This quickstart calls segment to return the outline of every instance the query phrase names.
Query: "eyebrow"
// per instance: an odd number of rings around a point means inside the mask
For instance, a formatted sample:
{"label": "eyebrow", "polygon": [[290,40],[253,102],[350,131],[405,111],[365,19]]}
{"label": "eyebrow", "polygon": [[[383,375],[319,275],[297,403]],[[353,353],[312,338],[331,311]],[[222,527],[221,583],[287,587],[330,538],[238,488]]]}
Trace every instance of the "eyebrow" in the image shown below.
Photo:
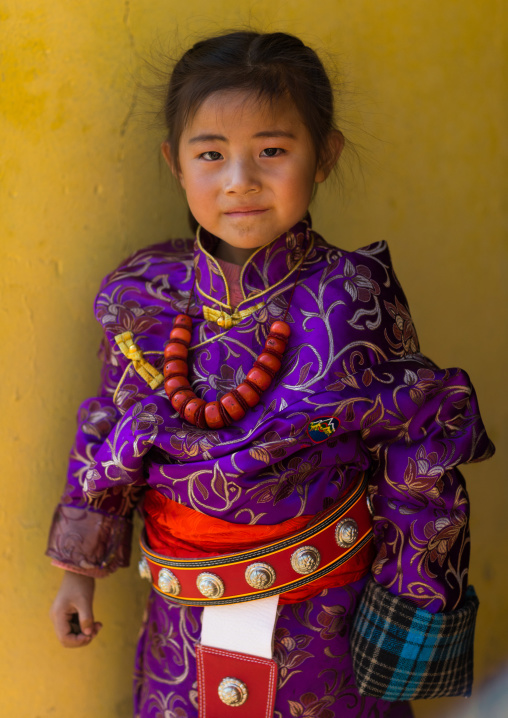
{"label": "eyebrow", "polygon": [[217,141],[222,141],[226,142],[227,141],[225,137],[221,135],[215,134],[201,134],[196,136],[189,139],[188,142],[189,144],[194,143],[204,142]]}
{"label": "eyebrow", "polygon": [[[261,131],[253,135],[254,138],[278,138],[280,137],[292,139],[296,139],[294,134],[290,132],[281,130],[267,130],[265,131]],[[189,144],[204,142],[217,141],[228,142],[227,138],[224,135],[204,133],[193,137],[188,140]]]}
{"label": "eyebrow", "polygon": [[268,137],[268,138],[272,137],[276,138],[279,137],[283,137],[293,139],[295,139],[295,135],[291,132],[280,130],[269,130],[267,131],[262,131],[254,135],[254,137]]}

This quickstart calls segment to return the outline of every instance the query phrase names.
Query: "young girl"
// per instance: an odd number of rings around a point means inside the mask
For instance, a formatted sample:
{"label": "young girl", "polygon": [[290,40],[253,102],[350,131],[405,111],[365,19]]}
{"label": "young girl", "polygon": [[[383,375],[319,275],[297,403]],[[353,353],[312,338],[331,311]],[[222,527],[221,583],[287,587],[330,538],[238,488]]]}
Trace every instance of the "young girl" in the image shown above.
{"label": "young girl", "polygon": [[137,252],[103,281],[94,309],[104,329],[102,389],[81,406],[67,485],[51,531],[48,553],[66,572],[51,615],[63,646],[87,645],[101,628],[92,615],[94,580],[128,564],[133,509],[140,505],[145,524],[140,570],[153,584],[137,655],[134,696],[136,716],[147,718],[250,716],[313,716],[321,718],[411,715],[408,698],[469,694],[472,677],[472,644],[477,598],[468,583],[468,498],[457,464],[488,458],[493,453],[468,376],[459,369],[440,370],[420,352],[409,310],[383,241],[349,253],[327,243],[311,227],[308,209],[316,185],[324,181],[338,161],[345,139],[334,125],[332,89],[319,58],[297,38],[281,33],[236,32],[196,43],[176,64],[169,83],[165,111],[168,133],[161,152],[183,188],[198,227],[195,240],[168,241]]}

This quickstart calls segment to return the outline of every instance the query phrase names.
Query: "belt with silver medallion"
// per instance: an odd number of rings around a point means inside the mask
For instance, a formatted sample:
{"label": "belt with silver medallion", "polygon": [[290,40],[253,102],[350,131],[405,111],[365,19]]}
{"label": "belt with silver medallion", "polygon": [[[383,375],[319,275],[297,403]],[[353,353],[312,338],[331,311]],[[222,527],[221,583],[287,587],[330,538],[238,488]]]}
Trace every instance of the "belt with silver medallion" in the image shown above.
{"label": "belt with silver medallion", "polygon": [[[195,606],[213,606],[245,602],[280,594],[280,603],[293,603],[316,595],[326,588],[348,584],[359,579],[369,571],[373,558],[371,515],[367,499],[367,477],[363,474],[354,487],[333,506],[309,520],[306,526],[286,536],[256,548],[221,554],[179,558],[151,550],[144,532],[141,538],[142,558],[140,562],[140,573],[151,581],[155,590],[177,604]],[[238,526],[218,519],[220,525]]]}

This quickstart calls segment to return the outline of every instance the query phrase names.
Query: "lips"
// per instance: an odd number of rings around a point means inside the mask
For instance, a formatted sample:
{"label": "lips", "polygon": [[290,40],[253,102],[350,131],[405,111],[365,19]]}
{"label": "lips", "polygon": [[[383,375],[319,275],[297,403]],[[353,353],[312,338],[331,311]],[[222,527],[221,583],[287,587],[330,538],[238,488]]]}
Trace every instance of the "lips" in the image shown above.
{"label": "lips", "polygon": [[229,216],[243,216],[256,215],[261,214],[267,211],[265,208],[253,207],[242,207],[226,211],[225,214]]}

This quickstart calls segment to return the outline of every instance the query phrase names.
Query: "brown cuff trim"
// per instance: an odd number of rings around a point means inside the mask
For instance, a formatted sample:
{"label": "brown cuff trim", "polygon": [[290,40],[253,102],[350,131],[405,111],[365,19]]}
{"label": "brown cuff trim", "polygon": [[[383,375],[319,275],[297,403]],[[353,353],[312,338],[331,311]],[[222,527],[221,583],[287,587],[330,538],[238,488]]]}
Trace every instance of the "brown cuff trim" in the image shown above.
{"label": "brown cuff trim", "polygon": [[50,556],[59,567],[93,576],[103,576],[113,572],[118,568],[129,566],[132,532],[132,521],[123,517],[97,512],[89,509],[60,505],[56,509],[50,531],[46,555]]}

